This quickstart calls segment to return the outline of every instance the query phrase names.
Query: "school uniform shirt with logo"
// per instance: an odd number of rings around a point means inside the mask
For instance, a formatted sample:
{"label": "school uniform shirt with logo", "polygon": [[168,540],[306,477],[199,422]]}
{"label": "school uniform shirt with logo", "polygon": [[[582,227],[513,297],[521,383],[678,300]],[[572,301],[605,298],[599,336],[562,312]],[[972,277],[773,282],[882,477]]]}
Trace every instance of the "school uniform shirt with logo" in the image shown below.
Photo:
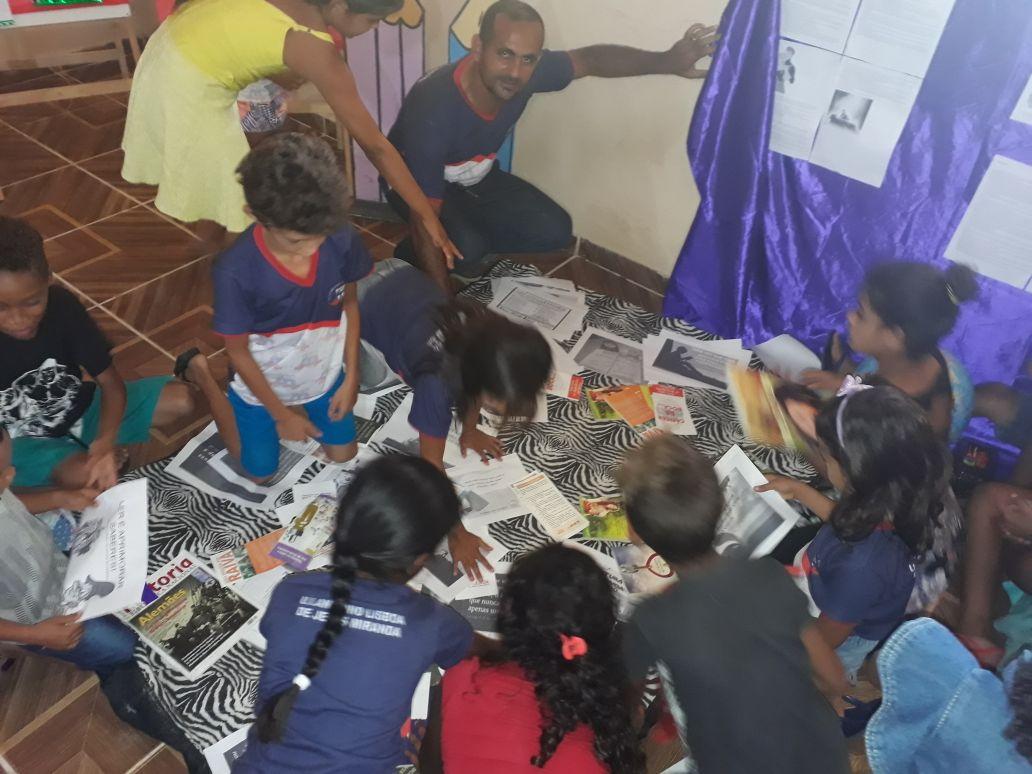
{"label": "school uniform shirt with logo", "polygon": [[0,333],[0,419],[13,437],[59,437],[67,434],[90,407],[96,388],[96,383],[83,380],[83,369],[94,379],[112,365],[108,343],[96,324],[73,294],[60,286],[50,286],[47,307],[35,336],[29,340],[18,340]]}
{"label": "school uniform shirt with logo", "polygon": [[[301,405],[321,397],[333,386],[342,371],[346,326],[341,305],[346,286],[366,276],[372,269],[372,258],[357,234],[349,227],[329,236],[314,256],[308,273],[304,278],[290,273],[267,248],[263,226],[256,224],[243,233],[231,247],[220,256],[214,267],[215,307],[213,330],[224,337],[247,336],[250,352],[277,397],[286,405]],[[261,404],[237,373],[230,387],[246,404]]]}
{"label": "school uniform shirt with logo", "polygon": [[442,200],[447,183],[469,187],[481,182],[493,168],[498,152],[534,94],[564,90],[574,79],[573,63],[567,52],[544,51],[528,84],[493,115],[480,113],[469,103],[460,84],[465,70],[474,65],[472,56],[428,73],[413,86],[388,137],[404,158],[415,179],[428,198]]}
{"label": "school uniform shirt with logo", "polygon": [[[401,729],[410,714],[412,696],[422,675],[433,663],[447,670],[468,656],[473,640],[472,628],[457,612],[403,585],[361,580],[354,583],[343,630],[333,643],[310,687],[299,695],[287,722],[282,742],[263,745],[252,731],[245,755],[237,762],[234,772],[294,771],[309,774],[340,771],[349,774],[382,774],[405,762]],[[311,572],[291,575],[277,586],[259,628],[267,643],[255,709],[259,713],[270,698],[287,689],[306,661],[309,647],[322,628],[332,603],[331,573]]]}

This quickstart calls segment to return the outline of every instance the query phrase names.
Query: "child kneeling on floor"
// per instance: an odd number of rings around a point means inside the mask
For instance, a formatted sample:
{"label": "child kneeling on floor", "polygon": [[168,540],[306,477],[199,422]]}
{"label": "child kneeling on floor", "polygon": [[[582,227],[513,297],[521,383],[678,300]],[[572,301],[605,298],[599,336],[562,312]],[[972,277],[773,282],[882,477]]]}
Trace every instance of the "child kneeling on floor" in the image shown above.
{"label": "child kneeling on floor", "polygon": [[[193,411],[193,396],[188,384],[171,382],[172,377],[152,377],[125,383],[117,372],[106,339],[79,299],[70,291],[52,281],[40,234],[24,220],[0,216],[0,418],[13,438],[14,487],[27,508],[35,514],[62,507],[78,511],[90,504],[99,492],[115,484],[125,456],[120,446],[147,441],[151,427],[170,425]],[[84,370],[92,379],[83,379]]]}
{"label": "child kneeling on floor", "polygon": [[667,435],[652,439],[628,455],[618,475],[630,524],[636,534],[670,564],[680,579],[659,595],[641,602],[632,615],[624,633],[625,659],[631,680],[642,681],[652,665],[660,668],[666,694],[681,735],[702,772],[786,774],[833,774],[850,770],[838,719],[827,698],[840,696],[846,687],[841,665],[809,616],[806,600],[779,563],[766,558],[753,561],[719,556],[712,547],[724,503],[712,464],[679,438]]}
{"label": "child kneeling on floor", "polygon": [[[317,438],[330,460],[343,463],[357,452],[355,423],[352,411],[358,393],[359,319],[355,282],[372,270],[372,258],[348,222],[349,188],[331,149],[321,140],[307,135],[287,133],[269,137],[245,157],[238,170],[250,214],[257,220],[218,259],[214,267],[215,307],[213,330],[225,338],[227,352],[235,374],[228,393],[240,437],[224,438],[228,451],[239,459],[247,475],[258,481],[270,479],[279,468],[279,440],[302,442]],[[293,410],[303,406],[306,417]]]}
{"label": "child kneeling on floor", "polygon": [[396,455],[378,458],[359,469],[338,510],[332,573],[316,571],[288,576],[274,591],[260,628],[268,643],[258,687],[257,718],[246,752],[233,769],[237,773],[297,771],[387,772],[406,762],[400,729],[409,716],[413,693],[423,673],[434,663],[447,670],[469,655],[474,639],[470,625],[453,610],[405,586],[460,517],[460,503],[450,480],[431,464],[417,457]]}

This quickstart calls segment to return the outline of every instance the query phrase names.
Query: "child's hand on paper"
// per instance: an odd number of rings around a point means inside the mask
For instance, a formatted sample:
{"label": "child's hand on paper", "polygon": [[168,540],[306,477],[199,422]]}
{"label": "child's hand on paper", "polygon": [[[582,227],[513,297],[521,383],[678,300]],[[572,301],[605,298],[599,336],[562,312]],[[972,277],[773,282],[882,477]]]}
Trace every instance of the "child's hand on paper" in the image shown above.
{"label": "child's hand on paper", "polygon": [[499,440],[476,428],[462,431],[459,440],[459,444],[462,455],[465,459],[467,451],[473,451],[480,455],[482,461],[487,464],[492,458],[501,459],[504,455],[504,448]]}
{"label": "child's hand on paper", "polygon": [[106,441],[97,440],[90,445],[86,462],[86,485],[91,488],[108,489],[117,483],[119,463],[114,446]]}
{"label": "child's hand on paper", "polygon": [[792,478],[775,474],[765,473],[768,483],[753,488],[757,493],[776,492],[787,500],[799,501],[805,497],[807,492],[813,488],[808,485]]}
{"label": "child's hand on paper", "polygon": [[448,548],[453,560],[453,570],[458,576],[463,570],[469,579],[483,582],[483,574],[479,566],[481,564],[489,570],[494,570],[484,554],[491,552],[492,548],[489,544],[478,536],[469,531],[460,523],[448,534]]}
{"label": "child's hand on paper", "polygon": [[321,431],[310,421],[306,417],[290,412],[282,418],[276,421],[276,429],[280,439],[289,441],[304,442],[310,438],[317,439],[322,435]]}
{"label": "child's hand on paper", "polygon": [[803,385],[813,390],[820,392],[835,392],[841,387],[844,378],[842,374],[830,371],[806,370],[801,373],[800,380]]}
{"label": "child's hand on paper", "polygon": [[339,421],[352,411],[356,402],[359,388],[359,384],[357,379],[348,376],[342,385],[333,396],[330,403],[328,414],[330,419],[335,422]]}
{"label": "child's hand on paper", "polygon": [[67,615],[57,616],[43,620],[31,627],[31,641],[24,644],[35,645],[57,651],[65,651],[70,650],[77,646],[83,635],[83,625],[78,621],[79,613]]}
{"label": "child's hand on paper", "polygon": [[81,511],[94,504],[96,499],[102,491],[98,488],[92,487],[84,487],[79,489],[65,490],[59,490],[56,494],[58,507],[76,512]]}

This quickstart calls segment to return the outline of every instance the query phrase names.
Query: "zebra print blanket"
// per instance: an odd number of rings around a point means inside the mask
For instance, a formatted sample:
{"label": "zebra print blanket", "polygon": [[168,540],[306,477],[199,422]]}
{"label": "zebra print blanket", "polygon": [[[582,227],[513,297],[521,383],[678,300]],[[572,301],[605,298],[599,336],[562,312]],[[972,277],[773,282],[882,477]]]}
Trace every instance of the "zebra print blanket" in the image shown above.
{"label": "zebra print blanket", "polygon": [[[595,421],[584,405],[548,396],[549,422],[501,434],[507,450],[518,454],[527,468],[545,472],[573,503],[581,496],[604,496],[618,493],[611,473],[627,450],[641,441],[625,423]],[[149,571],[153,571],[180,553],[187,550],[204,559],[280,527],[273,512],[244,509],[198,491],[165,471],[167,460],[139,469],[131,477],[145,476],[149,479],[151,554]],[[251,721],[263,653],[246,643],[240,643],[197,681],[188,681],[146,646],[138,645],[137,658],[157,698],[198,748],[203,749]],[[699,434],[691,442],[714,461],[735,443],[740,444],[761,469],[810,479],[815,473],[801,458],[750,443],[744,438],[728,396],[712,390],[687,390],[687,400]],[[678,320],[659,317],[630,304],[599,294],[589,293],[586,324],[638,341],[665,328],[704,339],[714,338]],[[494,523],[490,533],[511,552],[507,559],[548,543],[550,539],[530,516]],[[404,389],[380,399],[374,421],[385,422],[406,394]],[[470,285],[463,294],[487,304],[491,299],[491,285],[486,277]],[[491,276],[539,274],[531,267],[502,262],[493,269]],[[587,387],[609,386],[606,379],[591,373],[585,375]],[[606,543],[591,542],[592,547],[606,551]],[[310,478],[318,471],[313,467],[302,480]]]}

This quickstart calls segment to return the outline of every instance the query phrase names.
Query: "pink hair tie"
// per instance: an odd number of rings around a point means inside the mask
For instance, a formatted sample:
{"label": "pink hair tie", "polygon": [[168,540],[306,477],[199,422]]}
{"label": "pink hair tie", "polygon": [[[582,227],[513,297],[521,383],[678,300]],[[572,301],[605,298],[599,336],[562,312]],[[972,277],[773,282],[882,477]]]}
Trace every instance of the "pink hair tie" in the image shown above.
{"label": "pink hair tie", "polygon": [[569,662],[583,656],[588,653],[588,646],[585,640],[578,636],[568,636],[560,633],[561,646],[563,658]]}

